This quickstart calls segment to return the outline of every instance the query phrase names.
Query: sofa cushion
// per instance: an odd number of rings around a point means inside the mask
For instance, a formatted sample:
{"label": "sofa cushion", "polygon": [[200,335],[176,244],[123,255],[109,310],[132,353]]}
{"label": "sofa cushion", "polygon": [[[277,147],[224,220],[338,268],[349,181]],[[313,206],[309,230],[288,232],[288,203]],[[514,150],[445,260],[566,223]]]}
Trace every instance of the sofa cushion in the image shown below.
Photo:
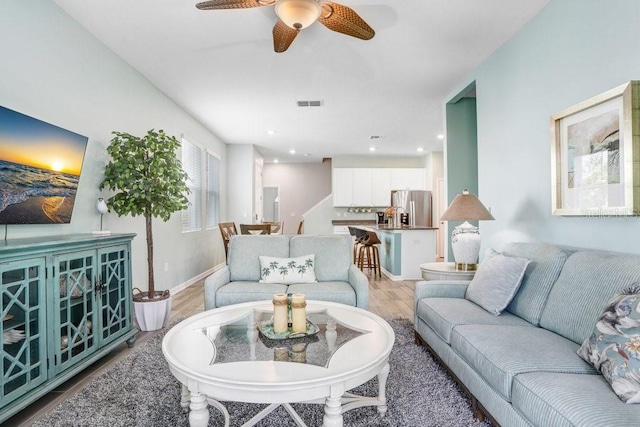
{"label": "sofa cushion", "polygon": [[[259,256],[285,257],[289,257],[289,241],[291,237],[286,235],[238,235],[231,238],[229,244],[228,263],[231,281],[248,281],[259,282],[261,274]],[[313,253],[312,250],[306,253]]]}
{"label": "sofa cushion", "polygon": [[303,235],[291,237],[290,246],[290,252],[289,256],[294,257],[302,256],[311,253],[315,254],[315,272],[317,280],[321,282],[330,281],[348,281],[349,268],[352,263],[352,252],[351,237],[346,235],[317,236]]}
{"label": "sofa cushion", "polygon": [[579,349],[578,354],[586,361],[594,366],[612,386],[613,390],[624,403],[640,403],[640,286],[634,286],[616,294],[608,303],[598,321],[592,334],[587,338]]}
{"label": "sofa cushion", "polygon": [[574,252],[568,258],[559,276],[550,293],[539,324],[544,328],[551,330],[580,344],[592,333],[595,324],[606,304],[618,290],[630,287],[633,284],[640,281],[640,256],[599,251],[585,251]]}
{"label": "sofa cushion", "polygon": [[218,289],[216,296],[216,306],[219,307],[246,302],[268,300],[272,300],[274,293],[287,293],[287,285],[283,284],[273,284],[259,283],[256,281],[234,281]]}
{"label": "sofa cushion", "polygon": [[468,300],[460,298],[424,298],[418,301],[416,308],[416,315],[434,330],[446,343],[450,343],[450,338],[452,330],[459,325],[475,324],[498,325],[533,326],[521,318],[508,313],[504,313],[500,316],[495,316],[474,303]]}
{"label": "sofa cushion", "polygon": [[488,249],[484,259],[475,275],[468,286],[465,297],[471,301],[479,305],[494,315],[499,315],[509,303],[517,291],[521,282],[526,268],[530,261],[525,258],[505,256],[492,249]]}
{"label": "sofa cushion", "polygon": [[531,261],[526,270],[520,288],[505,310],[514,314],[537,326],[549,294],[553,285],[557,279],[568,256],[567,252],[555,246],[538,243],[514,242],[505,245],[502,251],[503,255],[527,258]]}
{"label": "sofa cushion", "polygon": [[305,295],[307,300],[319,300],[340,303],[355,306],[356,304],[356,295],[354,289],[348,282],[336,281],[323,281],[319,287],[317,284],[293,284],[289,285],[287,292],[292,294],[301,293]]}
{"label": "sofa cushion", "polygon": [[569,427],[578,426],[592,427],[617,426],[635,426],[640,425],[640,408],[636,405],[626,405],[617,398],[601,375],[589,375],[536,372],[517,375],[514,380],[512,395],[512,402],[514,409],[528,419],[532,425],[539,426]]}
{"label": "sofa cushion", "polygon": [[516,375],[527,372],[536,371],[595,374],[595,369],[577,356],[576,351],[579,345],[545,329],[534,327],[481,325],[462,325],[456,327],[451,334],[451,348],[468,364],[499,394],[507,401],[511,401],[512,380]]}
{"label": "sofa cushion", "polygon": [[261,271],[260,283],[281,283],[285,284],[298,283],[312,283],[317,282],[314,268],[315,260],[315,254],[309,254],[300,257],[290,258],[281,258],[265,256],[259,256]]}

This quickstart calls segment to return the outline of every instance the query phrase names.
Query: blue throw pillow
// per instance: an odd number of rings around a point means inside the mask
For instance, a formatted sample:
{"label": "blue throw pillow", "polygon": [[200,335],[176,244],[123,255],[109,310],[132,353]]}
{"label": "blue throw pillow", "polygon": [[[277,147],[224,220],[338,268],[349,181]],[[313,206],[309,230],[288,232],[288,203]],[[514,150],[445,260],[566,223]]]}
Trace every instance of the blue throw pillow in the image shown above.
{"label": "blue throw pillow", "polygon": [[608,303],[596,324],[594,331],[583,343],[577,352],[579,356],[596,368],[611,385],[613,390],[621,400],[628,404],[635,403],[640,403],[640,285],[636,284],[616,294]]}
{"label": "blue throw pillow", "polygon": [[492,249],[488,249],[485,253],[484,260],[479,266],[477,271],[466,290],[465,298],[475,303],[496,316],[500,315],[510,302],[519,288],[530,260],[523,258],[506,256]]}

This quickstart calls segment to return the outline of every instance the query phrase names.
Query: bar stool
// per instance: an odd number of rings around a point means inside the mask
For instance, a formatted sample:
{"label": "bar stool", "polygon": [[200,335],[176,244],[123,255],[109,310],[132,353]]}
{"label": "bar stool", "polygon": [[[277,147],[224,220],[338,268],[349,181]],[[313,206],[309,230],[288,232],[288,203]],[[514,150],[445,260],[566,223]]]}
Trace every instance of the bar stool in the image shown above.
{"label": "bar stool", "polygon": [[366,231],[359,228],[355,227],[348,226],[349,233],[355,238],[353,246],[353,263],[357,265],[358,263],[358,249],[362,242],[366,237]]}
{"label": "bar stool", "polygon": [[374,277],[376,274],[381,278],[381,270],[379,252],[378,246],[376,245],[381,243],[376,233],[372,231],[366,231],[366,238],[361,243],[358,252],[358,267],[363,271],[365,267],[374,270]]}

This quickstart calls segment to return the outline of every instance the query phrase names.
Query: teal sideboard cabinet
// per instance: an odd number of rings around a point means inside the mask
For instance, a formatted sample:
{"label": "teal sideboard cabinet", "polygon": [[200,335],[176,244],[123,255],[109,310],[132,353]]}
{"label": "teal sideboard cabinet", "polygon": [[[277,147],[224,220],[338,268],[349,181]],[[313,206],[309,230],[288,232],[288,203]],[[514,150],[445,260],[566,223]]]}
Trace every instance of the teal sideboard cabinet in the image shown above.
{"label": "teal sideboard cabinet", "polygon": [[125,341],[130,347],[134,344],[137,331],[132,322],[131,241],[136,234],[117,234],[105,236],[81,234],[18,239],[0,241],[0,307],[2,318],[0,328],[3,338],[0,360],[2,372],[0,379],[0,423],[79,372]]}

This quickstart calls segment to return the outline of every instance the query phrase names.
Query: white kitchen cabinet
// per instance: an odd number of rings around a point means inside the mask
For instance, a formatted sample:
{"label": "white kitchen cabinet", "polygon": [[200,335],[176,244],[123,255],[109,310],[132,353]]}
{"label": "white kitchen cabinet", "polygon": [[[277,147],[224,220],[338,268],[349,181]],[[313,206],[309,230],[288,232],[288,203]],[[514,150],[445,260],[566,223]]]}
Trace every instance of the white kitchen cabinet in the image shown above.
{"label": "white kitchen cabinet", "polygon": [[372,178],[371,182],[372,186],[372,206],[381,207],[390,205],[390,194],[392,189],[391,182],[391,169],[387,168],[377,168],[372,170]]}
{"label": "white kitchen cabinet", "polygon": [[349,229],[350,228],[346,225],[336,226],[334,224],[333,229],[333,234],[339,234],[346,235],[350,234]]}
{"label": "white kitchen cabinet", "polygon": [[426,172],[424,168],[409,168],[408,171],[408,184],[410,190],[427,190],[426,185]]}
{"label": "white kitchen cabinet", "polygon": [[426,190],[426,176],[424,168],[393,168],[391,171],[391,182],[392,190]]}
{"label": "white kitchen cabinet", "polygon": [[352,171],[352,175],[353,183],[352,188],[353,192],[352,203],[355,206],[372,206],[372,169],[368,168],[354,168]]}
{"label": "white kitchen cabinet", "polygon": [[390,190],[401,190],[405,189],[416,190],[426,190],[425,168],[333,168],[333,207],[339,207],[364,206],[362,207],[374,206],[381,207],[390,205]]}
{"label": "white kitchen cabinet", "polygon": [[333,205],[336,207],[340,207],[351,206],[353,203],[353,178],[352,169],[348,168],[334,168],[332,176],[333,198]]}

